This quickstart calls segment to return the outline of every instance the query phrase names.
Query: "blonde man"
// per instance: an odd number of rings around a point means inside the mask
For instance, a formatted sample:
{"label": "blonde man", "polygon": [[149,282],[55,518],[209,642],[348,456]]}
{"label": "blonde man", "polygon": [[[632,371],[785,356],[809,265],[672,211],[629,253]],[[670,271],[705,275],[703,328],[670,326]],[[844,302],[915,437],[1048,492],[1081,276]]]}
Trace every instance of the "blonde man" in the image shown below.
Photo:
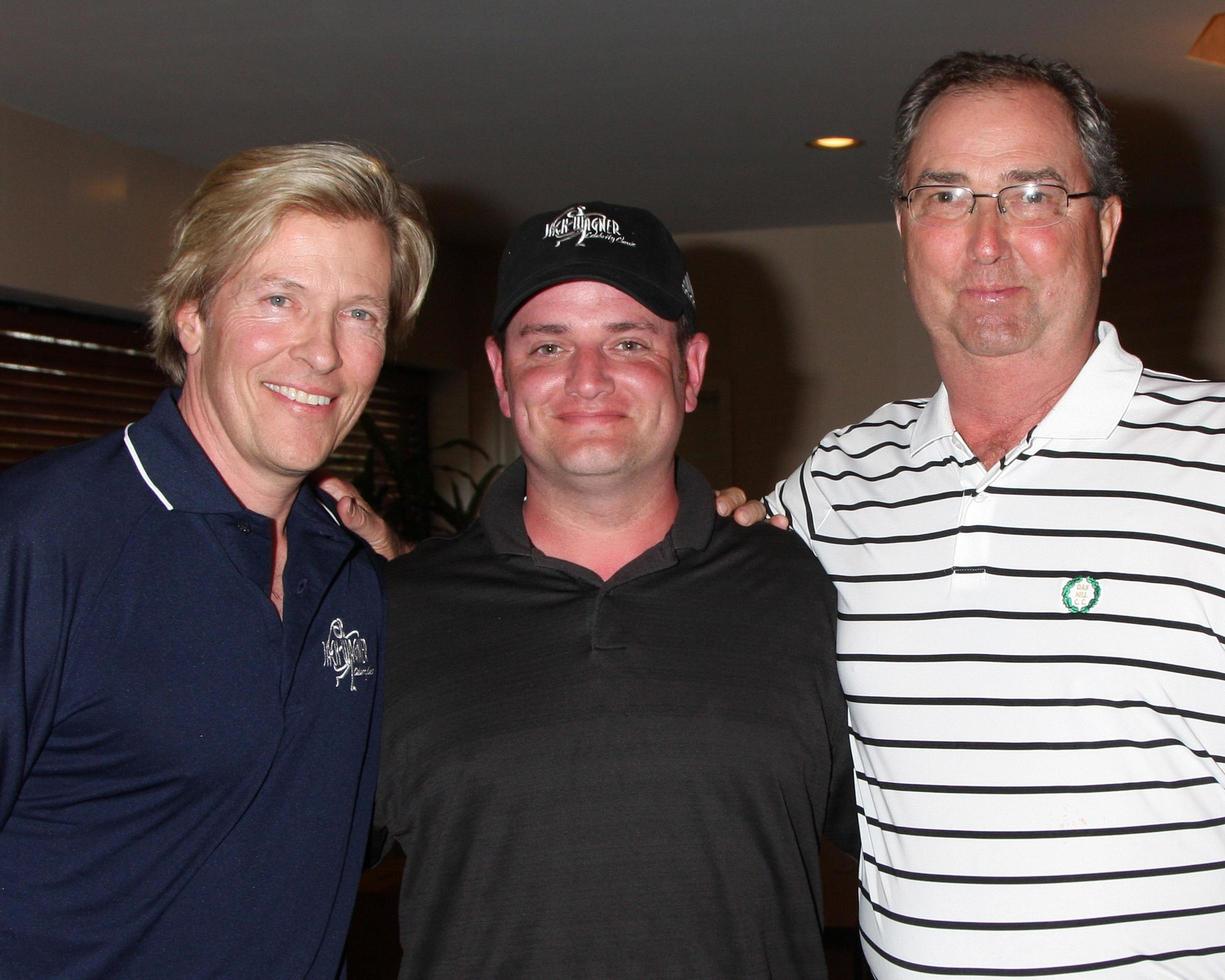
{"label": "blonde man", "polygon": [[326,499],[302,482],[349,432],[372,390],[386,350],[416,312],[432,265],[433,248],[420,200],[381,161],[348,145],[322,143],[252,150],[229,159],[207,177],[177,222],[171,259],[151,301],[153,346],[160,363],[181,387],[166,392],[148,416],[107,437],[36,459],[0,477],[4,587],[0,594],[0,750],[0,959],[6,976],[336,976],[340,964],[372,806],[378,738],[383,611],[377,574],[366,552],[341,528]]}

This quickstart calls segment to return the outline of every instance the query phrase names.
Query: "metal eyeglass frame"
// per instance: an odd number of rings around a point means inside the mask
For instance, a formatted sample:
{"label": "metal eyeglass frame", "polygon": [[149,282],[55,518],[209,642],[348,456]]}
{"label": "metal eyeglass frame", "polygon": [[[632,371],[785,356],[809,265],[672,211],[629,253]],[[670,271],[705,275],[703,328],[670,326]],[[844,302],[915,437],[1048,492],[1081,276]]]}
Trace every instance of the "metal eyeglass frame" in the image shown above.
{"label": "metal eyeglass frame", "polygon": [[[910,218],[920,223],[958,223],[974,213],[978,198],[989,198],[995,200],[998,213],[1007,221],[1015,220],[1007,217],[1009,212],[1003,205],[1001,196],[1012,190],[1028,188],[1056,188],[1065,194],[1065,207],[1054,220],[1037,224],[1018,223],[1018,227],[1048,227],[1058,223],[1067,217],[1070,201],[1086,197],[1101,197],[1100,191],[1096,188],[1081,192],[1070,193],[1064,186],[1051,182],[1032,181],[1005,186],[995,193],[976,193],[969,186],[946,184],[917,184],[904,194],[896,196],[898,201],[905,201]],[[931,188],[939,188],[969,192],[970,204],[961,217],[947,221],[937,221],[921,218],[915,214],[911,202],[912,195],[917,191]]]}

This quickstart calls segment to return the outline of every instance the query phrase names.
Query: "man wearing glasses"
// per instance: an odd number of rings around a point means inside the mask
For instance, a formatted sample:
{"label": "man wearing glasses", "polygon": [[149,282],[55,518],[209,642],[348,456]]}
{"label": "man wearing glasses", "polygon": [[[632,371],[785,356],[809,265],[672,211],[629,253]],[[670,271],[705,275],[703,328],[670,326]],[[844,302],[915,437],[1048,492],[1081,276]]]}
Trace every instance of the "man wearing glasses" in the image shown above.
{"label": "man wearing glasses", "polygon": [[1099,291],[1121,220],[1121,175],[1107,115],[1092,87],[1070,66],[1015,57],[960,53],[933,64],[906,93],[897,118],[893,178],[906,278],[944,382],[932,398],[887,404],[866,420],[830,434],[767,499],[824,563],[839,590],[838,670],[849,706],[862,843],[860,920],[866,956],[877,977],[974,976],[1225,977],[1225,596],[1221,557],[1225,552],[1225,387],[1151,372],[1121,348],[1114,327],[1096,320]]}

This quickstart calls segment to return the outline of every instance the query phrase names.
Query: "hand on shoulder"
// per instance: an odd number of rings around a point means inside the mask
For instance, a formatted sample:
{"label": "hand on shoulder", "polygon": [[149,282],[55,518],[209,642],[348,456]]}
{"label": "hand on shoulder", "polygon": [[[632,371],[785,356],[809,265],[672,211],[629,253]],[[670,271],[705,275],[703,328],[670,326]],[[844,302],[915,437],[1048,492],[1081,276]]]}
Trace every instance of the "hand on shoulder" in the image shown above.
{"label": "hand on shoulder", "polygon": [[362,539],[379,555],[389,560],[411,552],[415,544],[401,538],[382,517],[376,514],[351,483],[335,475],[319,472],[314,477],[317,486],[336,500],[338,516],[346,529]]}
{"label": "hand on shoulder", "polygon": [[[766,519],[766,509],[760,500],[748,500],[746,493],[740,488],[735,486],[715,491],[715,505],[717,513],[721,516],[731,516],[739,525],[750,526]],[[769,524],[784,530],[789,529],[789,522],[785,515],[778,514],[769,518]]]}

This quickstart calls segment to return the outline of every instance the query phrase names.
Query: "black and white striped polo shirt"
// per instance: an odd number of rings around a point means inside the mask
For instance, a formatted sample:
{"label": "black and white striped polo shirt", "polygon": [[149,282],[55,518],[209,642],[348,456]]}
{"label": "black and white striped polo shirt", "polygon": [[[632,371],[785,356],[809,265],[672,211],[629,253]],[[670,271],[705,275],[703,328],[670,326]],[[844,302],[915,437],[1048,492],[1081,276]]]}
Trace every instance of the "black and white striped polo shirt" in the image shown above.
{"label": "black and white striped polo shirt", "polygon": [[1113,326],[1102,323],[1098,346],[1074,383],[1027,439],[988,473],[955,433],[943,387],[930,399],[889,403],[863,422],[832,432],[768,500],[772,510],[785,512],[837,583],[839,594],[839,669],[849,706],[862,838],[860,924],[870,964],[879,978],[955,976],[1225,977],[1225,385],[1153,373],[1120,348]]}

